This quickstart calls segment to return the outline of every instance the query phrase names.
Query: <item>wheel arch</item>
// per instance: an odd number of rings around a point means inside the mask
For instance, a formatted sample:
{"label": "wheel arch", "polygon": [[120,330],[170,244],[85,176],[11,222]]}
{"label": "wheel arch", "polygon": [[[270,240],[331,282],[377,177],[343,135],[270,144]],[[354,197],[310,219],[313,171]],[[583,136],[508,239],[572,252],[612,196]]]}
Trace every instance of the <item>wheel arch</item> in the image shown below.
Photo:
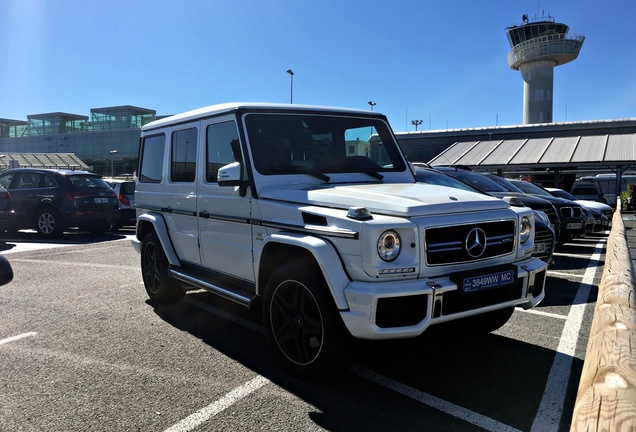
{"label": "wheel arch", "polygon": [[349,285],[350,280],[345,271],[339,256],[334,247],[328,242],[320,238],[307,236],[302,234],[288,233],[278,233],[267,237],[257,260],[259,264],[257,268],[257,294],[263,296],[265,287],[268,279],[276,268],[283,263],[296,260],[308,260],[315,269],[321,273],[338,309],[340,310],[347,309],[348,305],[343,290]]}
{"label": "wheel arch", "polygon": [[155,232],[161,244],[170,265],[180,265],[180,262],[172,244],[167,226],[164,219],[160,214],[150,213],[145,213],[137,217],[137,222],[136,237],[141,243],[148,232]]}

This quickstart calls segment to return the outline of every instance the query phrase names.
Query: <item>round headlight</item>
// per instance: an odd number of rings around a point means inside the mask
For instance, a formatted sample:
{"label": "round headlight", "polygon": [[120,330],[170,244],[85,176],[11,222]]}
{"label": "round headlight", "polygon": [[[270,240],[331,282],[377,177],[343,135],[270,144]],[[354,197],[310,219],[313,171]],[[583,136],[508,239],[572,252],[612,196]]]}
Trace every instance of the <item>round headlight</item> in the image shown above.
{"label": "round headlight", "polygon": [[530,219],[525,216],[521,218],[520,225],[520,239],[521,243],[525,243],[530,237],[532,233],[532,225]]}
{"label": "round headlight", "polygon": [[395,260],[398,256],[400,252],[400,238],[398,233],[392,230],[388,230],[383,233],[379,238],[377,244],[377,248],[378,254],[382,260],[389,262]]}

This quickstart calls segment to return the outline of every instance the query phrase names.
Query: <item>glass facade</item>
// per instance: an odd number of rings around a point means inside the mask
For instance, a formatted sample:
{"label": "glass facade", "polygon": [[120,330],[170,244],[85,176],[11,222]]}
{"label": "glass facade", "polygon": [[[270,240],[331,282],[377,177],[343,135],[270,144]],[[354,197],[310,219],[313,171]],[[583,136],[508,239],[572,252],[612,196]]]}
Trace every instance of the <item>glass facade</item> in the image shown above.
{"label": "glass facade", "polygon": [[[102,175],[110,175],[112,164],[115,175],[135,173],[137,162],[141,126],[156,119],[156,111],[130,106],[120,106],[107,108],[92,109],[90,119],[86,116],[63,113],[55,113],[35,115],[29,115],[27,122],[15,120],[0,119],[0,153],[73,153],[95,172]],[[0,169],[2,169],[2,164],[0,159]]]}

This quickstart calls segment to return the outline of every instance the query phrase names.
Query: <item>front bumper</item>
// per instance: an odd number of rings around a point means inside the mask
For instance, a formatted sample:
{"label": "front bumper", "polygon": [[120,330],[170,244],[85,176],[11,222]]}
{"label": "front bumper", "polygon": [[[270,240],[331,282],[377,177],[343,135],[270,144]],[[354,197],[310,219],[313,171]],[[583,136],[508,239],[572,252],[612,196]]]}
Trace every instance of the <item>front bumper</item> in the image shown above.
{"label": "front bumper", "polygon": [[517,278],[515,285],[464,294],[455,283],[447,276],[381,283],[352,282],[344,291],[350,310],[341,311],[341,316],[350,333],[355,337],[365,339],[385,339],[415,337],[423,333],[430,325],[450,321],[499,309],[518,306],[528,310],[537,305],[545,296],[544,290],[547,267],[546,263],[536,258],[532,258],[516,264]]}

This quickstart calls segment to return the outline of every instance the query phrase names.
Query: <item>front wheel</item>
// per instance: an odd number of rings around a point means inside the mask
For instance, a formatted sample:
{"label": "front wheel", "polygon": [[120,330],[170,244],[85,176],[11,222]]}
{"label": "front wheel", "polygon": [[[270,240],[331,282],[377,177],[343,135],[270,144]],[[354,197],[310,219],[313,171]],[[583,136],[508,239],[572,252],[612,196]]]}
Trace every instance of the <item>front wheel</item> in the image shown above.
{"label": "front wheel", "polygon": [[149,232],[144,238],[141,245],[141,265],[143,282],[148,295],[153,300],[159,302],[170,302],[179,300],[185,293],[174,278],[170,277],[168,269],[169,264],[160,242],[157,236],[154,232]]}
{"label": "front wheel", "polygon": [[321,375],[327,372],[340,370],[347,365],[349,358],[347,352],[349,335],[340,317],[322,276],[318,271],[309,271],[307,263],[292,262],[281,266],[272,275],[267,283],[263,309],[264,323],[267,336],[275,351],[276,355],[286,369],[297,375],[309,377]]}

